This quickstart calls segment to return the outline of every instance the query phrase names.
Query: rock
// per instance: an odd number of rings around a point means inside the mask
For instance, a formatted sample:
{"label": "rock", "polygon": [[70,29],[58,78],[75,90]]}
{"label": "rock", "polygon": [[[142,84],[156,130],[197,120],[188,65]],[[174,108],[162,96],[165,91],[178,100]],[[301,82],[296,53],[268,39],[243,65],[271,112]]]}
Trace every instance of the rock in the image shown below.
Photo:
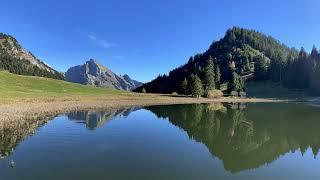
{"label": "rock", "polygon": [[99,87],[106,87],[119,90],[126,90],[130,91],[142,85],[142,83],[135,80],[133,80],[127,75],[121,76],[117,75],[111,71],[111,70],[100,64],[95,60],[91,59],[90,60],[85,63],[86,64],[76,66],[69,68],[67,72],[65,74],[65,80],[71,82],[83,84],[88,85],[93,85]]}

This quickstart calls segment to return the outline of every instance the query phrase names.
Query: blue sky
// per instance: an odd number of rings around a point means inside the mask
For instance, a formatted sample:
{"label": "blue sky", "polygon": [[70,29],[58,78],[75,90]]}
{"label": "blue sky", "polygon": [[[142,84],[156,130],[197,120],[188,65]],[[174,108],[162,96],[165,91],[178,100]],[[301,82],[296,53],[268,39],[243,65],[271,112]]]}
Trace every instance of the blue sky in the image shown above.
{"label": "blue sky", "polygon": [[238,26],[257,30],[272,36],[286,44],[298,48],[303,46],[309,51],[313,44],[320,48],[320,1],[316,0],[261,0],[162,0],[99,0],[81,1],[59,0],[34,0],[30,1],[20,0],[2,0],[0,14],[0,31],[15,36],[22,45],[53,67],[60,71],[65,71],[70,66],[82,64],[90,58],[97,59],[118,74],[128,73],[132,78],[145,82],[151,80],[158,75],[167,73],[172,69],[185,63],[190,56],[204,51],[208,48],[212,41],[220,39],[229,27]]}

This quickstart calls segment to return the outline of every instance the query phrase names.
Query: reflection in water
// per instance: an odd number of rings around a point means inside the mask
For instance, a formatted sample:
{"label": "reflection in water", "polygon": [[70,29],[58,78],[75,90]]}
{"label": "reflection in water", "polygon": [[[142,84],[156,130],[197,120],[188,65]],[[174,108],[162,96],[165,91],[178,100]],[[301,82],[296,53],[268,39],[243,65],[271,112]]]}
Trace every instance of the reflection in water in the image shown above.
{"label": "reflection in water", "polygon": [[[0,131],[0,159],[5,157],[9,155],[13,152],[17,145],[29,136],[35,133],[37,129],[45,124],[54,117],[47,117],[49,118],[29,119],[25,119],[15,123],[10,124],[6,123],[2,124]],[[79,112],[67,113],[68,118],[73,121],[81,123],[85,123],[88,129],[93,130],[96,128],[102,127],[106,122],[119,115],[127,117],[130,113],[141,108],[136,107],[134,108],[112,109],[101,111],[91,111]]]}
{"label": "reflection in water", "polygon": [[320,123],[319,119],[320,115],[320,111],[312,107],[302,105],[274,104],[272,106],[264,104],[256,104],[249,108],[245,108],[244,104],[234,104],[224,107],[220,104],[199,104],[195,105],[190,105],[154,106],[145,108],[162,118],[168,118],[171,123],[185,130],[192,139],[205,144],[213,156],[220,158],[223,161],[225,169],[234,173],[244,170],[256,168],[274,161],[282,155],[299,150],[303,155],[310,146],[315,158],[319,152],[320,142],[320,130],[319,132]]}
{"label": "reflection in water", "polygon": [[86,127],[91,130],[101,127],[107,122],[110,120],[111,120],[116,116],[122,116],[126,117],[127,116],[132,112],[137,110],[141,108],[135,107],[130,107],[132,108],[117,109],[113,109],[106,111],[85,111],[68,113],[66,114],[70,120],[86,124]]}
{"label": "reflection in water", "polygon": [[[57,159],[61,163],[81,164],[89,159],[97,163],[106,163],[109,168],[114,167],[117,172],[135,172],[131,166],[124,170],[122,164],[140,162],[137,168],[143,169],[149,167],[150,158],[160,166],[163,158],[170,156],[178,156],[181,151],[173,151],[177,149],[188,149],[192,144],[178,145],[166,154],[162,154],[164,149],[158,147],[166,147],[170,149],[172,144],[181,134],[177,133],[171,129],[172,124],[184,130],[190,138],[205,145],[213,157],[217,157],[222,160],[225,170],[234,173],[249,169],[257,168],[270,163],[289,152],[301,151],[302,156],[310,147],[316,159],[320,146],[320,120],[320,109],[300,104],[231,104],[225,105],[218,103],[214,104],[175,105],[161,106],[152,106],[144,108],[156,114],[157,118],[149,112],[143,110],[129,117],[130,121],[123,119],[112,126],[103,126],[117,116],[128,116],[131,112],[141,108],[134,108],[116,109],[104,111],[91,111],[68,113],[59,120],[44,126],[49,128],[44,132],[40,133],[38,141],[34,141],[35,147],[44,147],[42,159],[32,158],[30,162],[35,160],[52,161]],[[0,131],[0,156],[8,156],[19,143],[46,123],[48,119],[22,121],[16,124],[5,124]],[[76,123],[84,123],[89,130],[101,127],[102,131],[79,131],[83,126],[78,127]],[[160,127],[158,118],[165,118],[170,121]],[[100,157],[110,155],[109,159],[114,157],[113,161],[102,161]],[[84,150],[75,156],[72,148]],[[63,129],[67,122],[73,128]],[[172,164],[180,162],[176,159],[170,158]],[[60,153],[54,154],[57,151],[67,155],[60,159]],[[118,170],[114,165],[114,161],[118,161]],[[34,147],[25,143],[24,148]],[[72,156],[65,153],[66,152],[72,152]],[[150,117],[143,119],[149,113]],[[150,151],[152,156],[146,156]],[[49,143],[43,146],[44,141]],[[158,159],[153,156],[157,153]],[[164,140],[169,137],[171,141]],[[96,170],[95,165],[91,171]],[[31,148],[30,153],[35,150]],[[52,157],[57,154],[57,158]]]}
{"label": "reflection in water", "polygon": [[32,134],[37,130],[37,128],[43,125],[49,121],[52,117],[51,118],[47,117],[49,118],[32,119],[30,120],[22,119],[19,121],[8,123],[2,122],[0,130],[0,159],[5,157],[9,155],[15,149],[18,144],[19,143],[27,137]]}

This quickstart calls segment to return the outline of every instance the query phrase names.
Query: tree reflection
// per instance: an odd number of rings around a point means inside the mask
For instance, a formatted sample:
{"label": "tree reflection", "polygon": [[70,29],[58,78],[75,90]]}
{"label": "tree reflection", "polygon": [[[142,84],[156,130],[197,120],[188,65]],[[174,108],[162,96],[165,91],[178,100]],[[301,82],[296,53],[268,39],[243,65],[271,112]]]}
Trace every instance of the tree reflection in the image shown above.
{"label": "tree reflection", "polygon": [[225,169],[233,173],[248,169],[257,168],[268,163],[271,163],[282,155],[299,150],[303,155],[310,146],[313,151],[315,159],[318,153],[320,144],[320,131],[318,131],[320,124],[318,117],[320,117],[320,110],[315,108],[297,104],[260,104],[252,105],[245,109],[245,104],[231,104],[223,106],[222,104],[197,104],[195,105],[150,106],[146,108],[162,118],[168,118],[172,124],[182,128],[188,133],[189,137],[206,145],[212,155],[221,159],[224,163]]}

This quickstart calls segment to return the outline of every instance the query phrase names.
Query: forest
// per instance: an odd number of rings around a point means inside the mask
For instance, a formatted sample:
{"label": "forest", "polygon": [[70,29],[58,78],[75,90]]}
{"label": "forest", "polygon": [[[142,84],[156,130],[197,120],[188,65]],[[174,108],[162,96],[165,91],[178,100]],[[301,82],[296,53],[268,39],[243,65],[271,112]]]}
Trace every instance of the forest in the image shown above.
{"label": "forest", "polygon": [[135,90],[137,92],[145,91],[151,93],[170,93],[175,92],[182,94],[197,96],[203,96],[212,89],[221,89],[222,86],[226,86],[226,92],[231,93],[232,91],[241,92],[246,90],[245,81],[270,81],[281,84],[283,86],[292,89],[316,93],[320,93],[320,84],[319,80],[320,74],[320,56],[318,50],[314,46],[310,54],[302,47],[300,51],[294,48],[290,48],[272,37],[256,31],[237,27],[233,27],[227,31],[224,37],[218,41],[213,42],[206,52],[190,57],[187,63],[169,72],[168,75],[160,75],[150,82]]}

